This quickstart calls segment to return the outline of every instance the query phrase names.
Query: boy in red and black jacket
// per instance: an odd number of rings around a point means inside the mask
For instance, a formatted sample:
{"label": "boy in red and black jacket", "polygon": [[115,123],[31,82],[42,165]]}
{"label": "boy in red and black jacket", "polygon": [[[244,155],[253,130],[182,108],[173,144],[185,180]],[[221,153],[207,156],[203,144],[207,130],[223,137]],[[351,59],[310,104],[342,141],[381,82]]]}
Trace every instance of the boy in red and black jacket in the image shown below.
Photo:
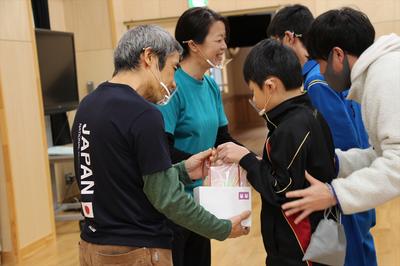
{"label": "boy in red and black jacket", "polygon": [[269,132],[263,151],[263,159],[259,159],[245,148],[232,143],[226,143],[218,146],[218,155],[223,161],[239,163],[247,172],[247,178],[252,185],[262,196],[261,227],[264,245],[268,255],[265,264],[278,266],[319,265],[310,261],[301,261],[309,244],[311,236],[323,216],[323,212],[316,212],[298,224],[294,224],[295,216],[287,217],[281,209],[281,205],[289,200],[284,195],[289,191],[310,186],[305,177],[305,170],[328,185],[336,174],[334,162],[334,147],[329,127],[322,116],[312,105],[308,95],[303,92],[301,66],[294,52],[273,39],[268,39],[261,42],[254,47],[246,59],[244,66],[244,76],[253,94],[253,101],[256,107],[261,109],[260,114],[266,119]]}

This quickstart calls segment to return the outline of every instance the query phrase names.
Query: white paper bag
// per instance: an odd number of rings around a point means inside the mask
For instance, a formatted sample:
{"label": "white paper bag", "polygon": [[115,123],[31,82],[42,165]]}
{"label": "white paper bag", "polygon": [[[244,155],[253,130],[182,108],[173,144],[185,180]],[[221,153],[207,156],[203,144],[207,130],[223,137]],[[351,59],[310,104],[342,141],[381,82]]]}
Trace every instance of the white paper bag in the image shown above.
{"label": "white paper bag", "polygon": [[[196,202],[202,206],[208,211],[213,214],[220,219],[228,219],[234,216],[238,215],[247,210],[251,211],[252,207],[251,202],[251,187],[209,187],[202,186],[194,188],[194,198]],[[242,226],[251,227],[251,216],[242,222]]]}

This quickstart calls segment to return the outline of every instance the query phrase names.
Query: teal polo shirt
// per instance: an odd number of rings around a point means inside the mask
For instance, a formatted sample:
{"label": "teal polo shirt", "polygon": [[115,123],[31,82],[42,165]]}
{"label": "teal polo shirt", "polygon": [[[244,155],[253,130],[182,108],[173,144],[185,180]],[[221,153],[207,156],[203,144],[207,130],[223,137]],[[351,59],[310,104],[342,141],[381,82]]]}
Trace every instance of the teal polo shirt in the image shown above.
{"label": "teal polo shirt", "polygon": [[[175,141],[175,148],[188,153],[195,154],[213,147],[215,143],[219,127],[228,125],[228,121],[225,114],[219,88],[215,81],[209,75],[204,75],[202,80],[197,80],[179,68],[175,74],[175,81],[177,85],[177,90],[167,105],[159,106],[159,109],[163,114],[166,132],[174,135]],[[194,187],[201,185],[201,180],[197,180],[194,184],[186,187],[187,192],[191,192]]]}

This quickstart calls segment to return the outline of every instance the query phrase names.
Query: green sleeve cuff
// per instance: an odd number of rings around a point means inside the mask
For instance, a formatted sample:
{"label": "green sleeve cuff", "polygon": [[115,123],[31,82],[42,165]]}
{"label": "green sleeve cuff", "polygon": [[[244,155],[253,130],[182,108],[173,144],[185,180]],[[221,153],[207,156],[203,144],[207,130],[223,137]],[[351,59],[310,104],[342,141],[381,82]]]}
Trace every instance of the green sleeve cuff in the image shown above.
{"label": "green sleeve cuff", "polygon": [[222,241],[228,238],[231,232],[232,228],[232,224],[230,220],[225,220],[225,219],[223,220],[226,225],[225,226],[226,229],[225,232],[221,232],[221,234],[219,238],[216,238],[217,240]]}
{"label": "green sleeve cuff", "polygon": [[219,240],[225,240],[230,234],[232,225],[230,220],[223,220],[217,218],[195,202],[193,198],[186,193],[185,193],[183,184],[179,181],[178,176],[180,176],[179,169],[186,173],[186,178],[188,178],[187,172],[184,168],[184,164],[178,164],[167,170],[149,175],[143,176],[144,185],[143,190],[151,204],[160,212],[164,214],[169,219],[175,223],[207,238],[211,238]]}
{"label": "green sleeve cuff", "polygon": [[175,167],[178,171],[179,175],[179,179],[184,185],[188,185],[193,183],[193,182],[190,177],[188,173],[187,172],[185,165],[185,161],[182,161],[172,166]]}

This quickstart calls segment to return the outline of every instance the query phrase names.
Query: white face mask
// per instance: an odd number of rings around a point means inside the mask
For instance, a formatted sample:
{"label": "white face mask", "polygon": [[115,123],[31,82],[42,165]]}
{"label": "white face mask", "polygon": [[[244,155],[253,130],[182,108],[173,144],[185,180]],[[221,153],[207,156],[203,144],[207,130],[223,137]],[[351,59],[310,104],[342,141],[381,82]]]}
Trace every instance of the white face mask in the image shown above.
{"label": "white face mask", "polygon": [[[204,56],[204,55],[199,47],[197,47],[199,51],[201,57],[212,67],[218,69],[223,69],[226,65],[232,61],[232,57],[231,59],[223,59],[221,63],[217,65],[212,62],[211,60]],[[183,41],[184,45],[186,43],[189,43],[191,40],[187,41]],[[196,43],[195,44],[193,40],[193,44],[197,46]]]}
{"label": "white face mask", "polygon": [[272,96],[272,94],[271,94],[265,104],[263,109],[260,110],[259,107],[258,109],[255,103],[252,99],[248,99],[249,102],[252,107],[256,110],[259,115],[260,116],[264,116],[266,113],[266,109]]}
{"label": "white face mask", "polygon": [[202,58],[206,60],[206,61],[211,67],[219,69],[223,69],[226,65],[232,61],[232,59],[225,59],[218,65],[213,64],[210,59],[206,59],[205,57]]}
{"label": "white face mask", "polygon": [[150,68],[150,71],[155,79],[159,82],[160,86],[164,89],[165,93],[163,98],[156,103],[158,105],[165,105],[171,100],[172,96],[176,93],[177,89],[176,87],[171,94],[171,90],[166,86],[164,82],[161,81],[161,78],[157,77]]}
{"label": "white face mask", "polygon": [[272,98],[272,94],[271,93],[264,106],[264,107],[260,112],[261,115],[265,115],[264,114],[266,115],[266,109],[268,105],[271,98]]}
{"label": "white face mask", "polygon": [[161,81],[159,81],[160,84],[163,89],[165,90],[166,94],[165,93],[164,98],[157,102],[157,105],[164,105],[168,104],[171,99],[175,94],[178,88],[175,88],[171,94],[170,89]]}
{"label": "white face mask", "polygon": [[272,96],[272,94],[271,94],[265,104],[263,109],[260,110],[256,105],[254,101],[251,99],[248,100],[250,104],[257,112],[261,117],[265,117],[267,121],[271,123],[276,129],[277,127],[269,118],[267,114],[266,109]]}
{"label": "white face mask", "polygon": [[264,108],[263,110],[261,110],[258,108],[257,107],[254,101],[250,98],[249,100],[248,98],[248,101],[253,108],[258,114],[259,116],[263,116],[265,112]]}

